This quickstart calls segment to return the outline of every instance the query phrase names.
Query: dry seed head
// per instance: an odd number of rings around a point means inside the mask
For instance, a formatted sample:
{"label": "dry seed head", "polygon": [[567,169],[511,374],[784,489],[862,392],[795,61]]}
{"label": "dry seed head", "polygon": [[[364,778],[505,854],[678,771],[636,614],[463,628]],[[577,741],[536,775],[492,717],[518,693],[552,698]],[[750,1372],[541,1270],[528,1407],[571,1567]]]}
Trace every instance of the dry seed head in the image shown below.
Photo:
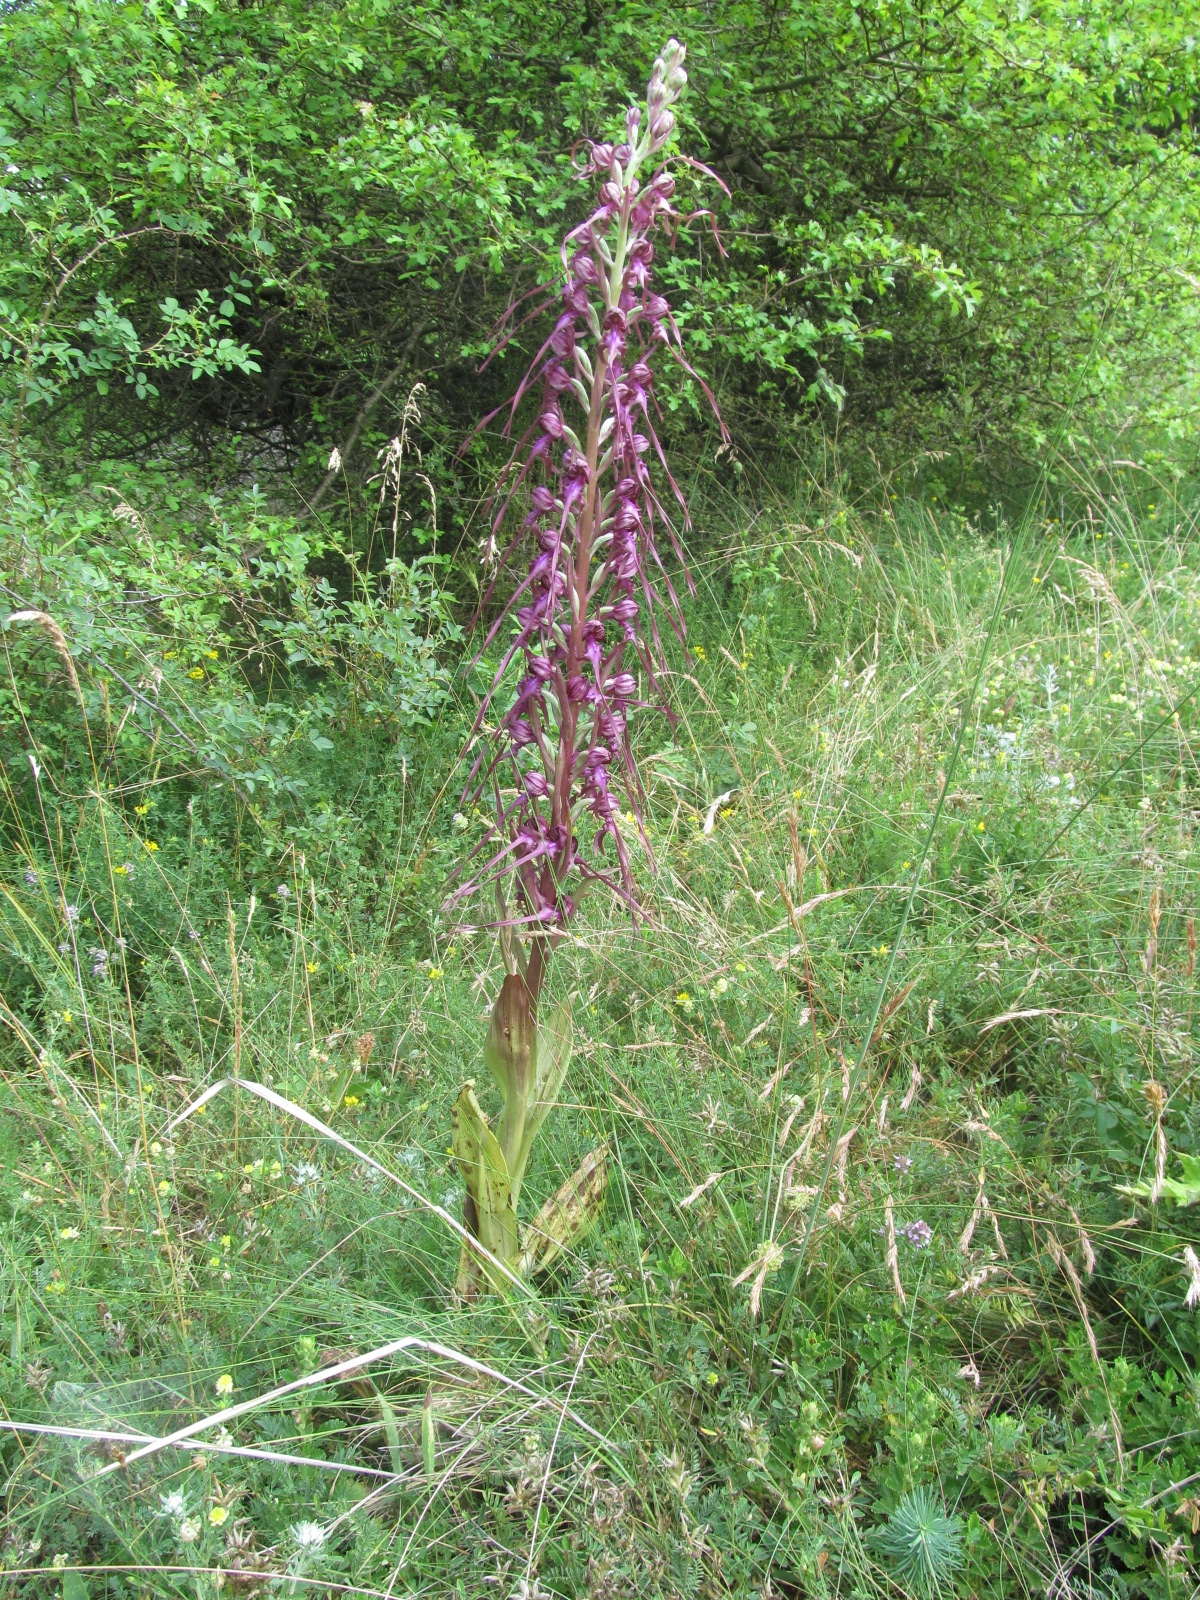
{"label": "dry seed head", "polygon": [[1189,1245],[1184,1248],[1182,1260],[1189,1276],[1189,1281],[1184,1303],[1188,1309],[1194,1309],[1200,1302],[1200,1259],[1193,1248]]}

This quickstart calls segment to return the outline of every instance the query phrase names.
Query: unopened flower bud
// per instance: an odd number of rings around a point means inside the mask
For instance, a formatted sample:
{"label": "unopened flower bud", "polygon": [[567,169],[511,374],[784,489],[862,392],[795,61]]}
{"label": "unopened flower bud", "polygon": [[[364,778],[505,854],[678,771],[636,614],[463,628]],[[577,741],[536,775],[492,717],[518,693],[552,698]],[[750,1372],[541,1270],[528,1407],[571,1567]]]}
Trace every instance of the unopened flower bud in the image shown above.
{"label": "unopened flower bud", "polygon": [[664,110],[655,117],[651,124],[650,132],[652,149],[656,150],[665,144],[674,128],[675,120],[673,115],[670,111]]}

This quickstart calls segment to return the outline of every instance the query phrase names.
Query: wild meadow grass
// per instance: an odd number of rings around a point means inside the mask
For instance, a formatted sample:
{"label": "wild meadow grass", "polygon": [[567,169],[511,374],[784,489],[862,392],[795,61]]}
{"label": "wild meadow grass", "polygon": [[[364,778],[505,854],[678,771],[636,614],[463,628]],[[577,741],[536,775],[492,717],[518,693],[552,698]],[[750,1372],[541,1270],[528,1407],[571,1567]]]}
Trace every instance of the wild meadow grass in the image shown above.
{"label": "wild meadow grass", "polygon": [[[456,748],[472,712],[468,679],[397,768],[313,766],[290,823],[267,830],[227,782],[121,753],[122,702],[97,702],[78,654],[78,694],[45,622],[9,626],[0,968],[2,1048],[4,1595],[113,1597],[272,1593],[389,1596],[1176,1595],[1192,1593],[1200,1475],[1193,1212],[1200,1141],[1194,1088],[1200,561],[1193,503],[1177,483],[1094,464],[1023,522],[967,514],[884,486],[858,503],[812,488],[752,520],[715,510],[697,534],[690,660],[673,657],[679,728],[640,727],[648,847],[635,862],[649,920],[636,932],[597,897],[558,954],[551,989],[576,995],[577,1048],[564,1096],[525,1180],[536,1206],[603,1140],[614,1166],[602,1221],[569,1259],[521,1293],[454,1302],[462,1185],[448,1152],[450,1104],[474,1065],[501,971],[493,940],[458,934],[442,907],[449,876],[486,822],[461,806]],[[204,722],[203,673],[189,711]]]}

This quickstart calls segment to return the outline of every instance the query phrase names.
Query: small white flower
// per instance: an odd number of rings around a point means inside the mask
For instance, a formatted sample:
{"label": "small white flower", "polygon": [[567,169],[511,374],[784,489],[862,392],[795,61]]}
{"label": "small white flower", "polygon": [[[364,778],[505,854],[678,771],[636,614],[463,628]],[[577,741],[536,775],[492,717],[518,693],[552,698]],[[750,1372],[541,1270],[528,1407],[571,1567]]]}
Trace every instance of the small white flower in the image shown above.
{"label": "small white flower", "polygon": [[291,1533],[297,1545],[301,1550],[314,1551],[322,1547],[326,1538],[325,1530],[320,1524],[310,1521],[305,1521],[292,1526]]}
{"label": "small white flower", "polygon": [[161,1514],[166,1517],[181,1518],[185,1516],[187,1507],[185,1497],[181,1491],[174,1491],[168,1494],[160,1495]]}
{"label": "small white flower", "polygon": [[189,1517],[180,1524],[178,1531],[178,1538],[181,1543],[186,1544],[194,1543],[200,1535],[201,1529],[201,1521],[195,1517]]}
{"label": "small white flower", "polygon": [[342,458],[336,444],[331,451],[327,465],[327,470],[331,473],[336,473],[342,469]]}
{"label": "small white flower", "polygon": [[321,1177],[320,1168],[309,1162],[302,1162],[293,1167],[293,1180],[297,1187],[301,1188],[318,1183]]}

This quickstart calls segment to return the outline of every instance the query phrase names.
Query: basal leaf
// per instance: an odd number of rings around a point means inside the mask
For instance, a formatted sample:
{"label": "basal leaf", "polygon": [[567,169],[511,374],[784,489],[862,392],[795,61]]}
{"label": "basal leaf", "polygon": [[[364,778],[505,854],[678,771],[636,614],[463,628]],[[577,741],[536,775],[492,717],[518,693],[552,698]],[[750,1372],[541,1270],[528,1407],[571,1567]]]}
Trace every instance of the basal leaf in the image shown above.
{"label": "basal leaf", "polygon": [[608,1182],[608,1145],[602,1145],[588,1155],[577,1170],[546,1203],[523,1233],[520,1269],[524,1275],[547,1269],[561,1252],[579,1242],[591,1228],[599,1216]]}
{"label": "basal leaf", "polygon": [[475,1232],[481,1243],[503,1263],[515,1261],[518,1249],[517,1224],[512,1204],[511,1187],[507,1165],[498,1141],[490,1129],[474,1094],[473,1083],[467,1082],[461,1091],[452,1113],[452,1148],[459,1165],[468,1194],[475,1207]]}

